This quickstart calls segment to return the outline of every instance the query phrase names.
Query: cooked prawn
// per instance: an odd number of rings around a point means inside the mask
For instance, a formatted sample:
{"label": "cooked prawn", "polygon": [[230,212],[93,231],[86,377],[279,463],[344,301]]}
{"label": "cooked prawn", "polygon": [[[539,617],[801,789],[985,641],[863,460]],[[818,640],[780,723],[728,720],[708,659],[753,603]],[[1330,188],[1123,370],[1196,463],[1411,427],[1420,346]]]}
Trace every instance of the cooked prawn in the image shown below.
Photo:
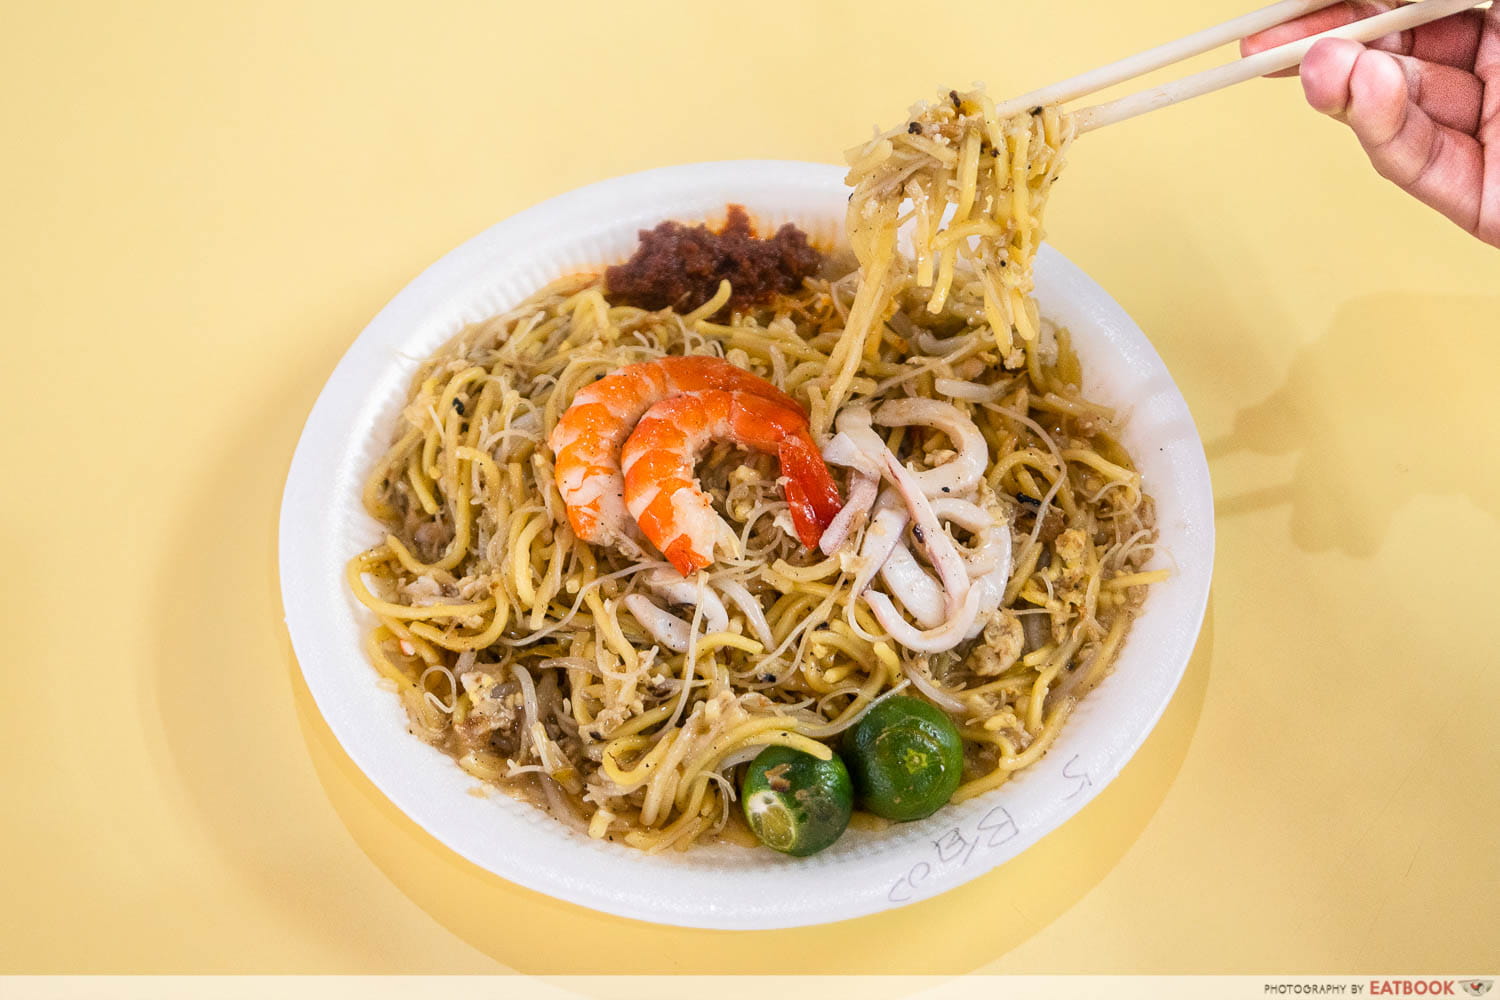
{"label": "cooked prawn", "polygon": [[800,411],[796,401],[764,379],[714,356],[672,356],[626,366],[578,391],[548,440],[555,455],[555,479],[576,537],[596,544],[631,544],[633,531],[625,503],[625,488],[619,458],[623,443],[647,409],[667,398],[705,389],[745,392]]}
{"label": "cooked prawn", "polygon": [[640,419],[622,447],[620,465],[624,472],[626,506],[648,538],[684,576],[711,564],[717,540],[734,536],[696,481],[694,468],[699,455],[715,441],[729,441],[747,449],[778,455],[783,490],[799,540],[812,549],[842,506],[836,485],[811,435],[803,408],[748,392],[711,389],[670,398],[654,404]]}

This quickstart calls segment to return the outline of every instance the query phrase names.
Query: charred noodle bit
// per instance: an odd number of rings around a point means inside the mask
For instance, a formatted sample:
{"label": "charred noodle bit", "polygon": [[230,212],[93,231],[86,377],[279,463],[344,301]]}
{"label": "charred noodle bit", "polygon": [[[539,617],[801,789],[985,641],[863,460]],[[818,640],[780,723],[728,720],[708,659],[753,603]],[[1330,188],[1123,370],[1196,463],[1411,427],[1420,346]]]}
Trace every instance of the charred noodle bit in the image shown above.
{"label": "charred noodle bit", "polygon": [[[753,241],[747,218],[732,209],[723,232],[665,223],[606,282],[587,274],[558,281],[507,313],[466,328],[418,369],[387,453],[374,466],[363,499],[389,537],[348,564],[349,587],[373,614],[367,654],[407,707],[413,733],[455,757],[470,774],[523,795],[580,830],[652,852],[722,837],[743,840],[733,777],[765,745],[791,746],[827,758],[829,743],[892,690],[921,695],[951,714],[965,738],[965,798],[992,788],[1044,754],[1078,702],[1107,675],[1150,582],[1155,513],[1108,409],[1080,397],[1081,368],[1067,333],[1041,320],[1029,295],[1042,211],[1069,144],[1073,125],[1053,108],[998,121],[982,92],[946,95],[851,152],[849,238],[861,268],[819,259],[795,228]],[[810,415],[812,433],[848,502],[813,548],[798,533],[774,457],[712,442],[697,457],[696,481],[722,524],[713,563],[685,578],[662,559],[593,467],[571,479],[558,429],[569,408],[625,369],[687,354],[733,380],[747,375]],[[589,490],[623,527],[614,533],[579,515],[557,486],[559,465],[569,491]],[[911,225],[915,256],[898,253],[897,221]],[[623,437],[601,453],[616,477]],[[653,395],[625,423],[627,435],[649,406],[676,392]]]}

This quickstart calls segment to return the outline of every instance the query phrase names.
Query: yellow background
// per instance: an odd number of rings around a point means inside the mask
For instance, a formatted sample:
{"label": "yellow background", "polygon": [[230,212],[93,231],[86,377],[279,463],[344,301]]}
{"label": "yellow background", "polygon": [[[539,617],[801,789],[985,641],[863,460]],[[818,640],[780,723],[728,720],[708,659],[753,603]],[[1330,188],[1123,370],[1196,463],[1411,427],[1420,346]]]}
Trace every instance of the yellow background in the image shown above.
{"label": "yellow background", "polygon": [[384,302],[437,256],[502,217],[576,185],[661,164],[738,157],[828,159],[935,88],[984,79],[995,93],[1017,92],[1240,12],[1248,0],[1088,2],[299,3],[8,4],[0,50],[4,254],[0,601],[8,682],[0,713],[0,971],[582,972],[601,971],[1203,972],[1484,971],[1500,967],[1500,659],[1495,652],[1495,572],[1500,560],[1500,422],[1493,383],[1500,352],[1500,256],[1392,190],[1369,170],[1350,135],[1302,106],[1295,81],[1257,82],[1082,139],[1053,205],[1051,239],[1114,294],[1154,340],[1192,406],[1212,463],[1220,521],[1216,586],[1199,650],[1163,723],[1121,777],[1066,827],[1002,869],[934,901],[838,926],[738,935],[660,928],[598,915],[515,888],[459,860],[394,811],[344,758],[310,704],[280,624],[274,544],[281,482],[305,414],[339,355]]}

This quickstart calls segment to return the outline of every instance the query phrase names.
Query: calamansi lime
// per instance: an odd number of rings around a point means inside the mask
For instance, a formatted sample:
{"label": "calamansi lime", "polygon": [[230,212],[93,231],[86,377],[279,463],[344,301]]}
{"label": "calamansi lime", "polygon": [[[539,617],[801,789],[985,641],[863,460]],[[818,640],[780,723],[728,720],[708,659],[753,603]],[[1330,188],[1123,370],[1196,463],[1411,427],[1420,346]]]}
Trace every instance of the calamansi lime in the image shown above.
{"label": "calamansi lime", "polygon": [[770,745],[750,763],[741,788],[742,809],[750,828],[763,843],[777,851],[799,857],[816,853],[835,842],[846,828],[852,813],[853,792],[849,773],[837,754],[826,762],[800,750]]}
{"label": "calamansi lime", "polygon": [[963,767],[963,741],[952,719],[931,704],[913,697],[893,696],[872,708],[854,728],[845,742],[846,755],[862,808],[885,818],[901,821],[925,818],[947,803],[961,782]]}

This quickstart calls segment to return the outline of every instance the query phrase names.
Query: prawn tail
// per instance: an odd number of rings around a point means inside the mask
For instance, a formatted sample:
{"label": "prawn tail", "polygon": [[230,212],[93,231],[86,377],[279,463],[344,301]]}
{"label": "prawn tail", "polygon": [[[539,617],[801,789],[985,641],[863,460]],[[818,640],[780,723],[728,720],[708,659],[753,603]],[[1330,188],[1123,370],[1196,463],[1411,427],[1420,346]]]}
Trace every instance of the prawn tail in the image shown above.
{"label": "prawn tail", "polygon": [[663,555],[684,578],[691,578],[693,573],[710,565],[712,561],[711,557],[706,557],[695,550],[690,539],[684,535],[667,544],[663,550]]}
{"label": "prawn tail", "polygon": [[778,458],[783,479],[783,491],[795,529],[801,542],[810,549],[816,547],[824,531],[842,508],[843,504],[836,484],[825,462],[809,437],[788,437],[778,447]]}

